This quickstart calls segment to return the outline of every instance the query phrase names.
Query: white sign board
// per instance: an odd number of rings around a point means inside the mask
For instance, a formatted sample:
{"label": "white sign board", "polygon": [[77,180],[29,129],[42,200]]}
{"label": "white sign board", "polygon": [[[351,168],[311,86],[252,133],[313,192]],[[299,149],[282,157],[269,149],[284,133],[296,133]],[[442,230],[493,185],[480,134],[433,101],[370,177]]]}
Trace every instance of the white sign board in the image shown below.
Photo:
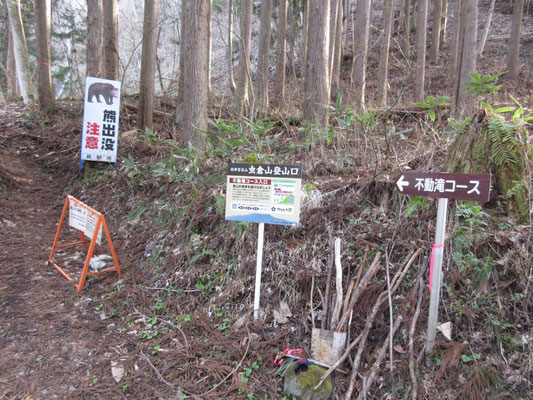
{"label": "white sign board", "polygon": [[226,200],[226,220],[287,225],[299,225],[301,188],[302,167],[293,165],[242,164],[232,163],[228,165]]}
{"label": "white sign board", "polygon": [[117,158],[119,130],[120,95],[121,83],[122,82],[92,77],[86,77],[84,113],[82,135],[80,166],[83,161],[116,162]]}
{"label": "white sign board", "polygon": [[[82,231],[86,237],[92,240],[98,217],[98,215],[85,207],[74,201],[69,201],[69,226],[75,229]],[[97,242],[100,246],[102,235],[102,229],[98,231]]]}

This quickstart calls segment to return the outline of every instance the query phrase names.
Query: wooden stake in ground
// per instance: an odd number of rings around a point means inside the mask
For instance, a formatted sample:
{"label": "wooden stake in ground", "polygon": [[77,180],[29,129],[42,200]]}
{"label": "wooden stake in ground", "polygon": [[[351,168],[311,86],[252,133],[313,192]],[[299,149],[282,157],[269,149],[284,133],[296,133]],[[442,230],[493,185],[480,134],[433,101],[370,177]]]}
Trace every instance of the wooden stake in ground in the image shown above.
{"label": "wooden stake in ground", "polygon": [[336,279],[336,300],[334,309],[332,315],[330,327],[335,327],[339,320],[340,314],[342,310],[343,300],[342,275],[341,255],[340,253],[341,239],[336,237],[335,242],[335,257]]}

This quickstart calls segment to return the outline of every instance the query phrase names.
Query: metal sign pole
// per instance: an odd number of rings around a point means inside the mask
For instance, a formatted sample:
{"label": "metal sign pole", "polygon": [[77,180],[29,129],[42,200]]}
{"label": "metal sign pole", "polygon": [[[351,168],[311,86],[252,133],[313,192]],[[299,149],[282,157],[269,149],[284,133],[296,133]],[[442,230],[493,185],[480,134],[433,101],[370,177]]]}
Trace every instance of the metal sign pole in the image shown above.
{"label": "metal sign pole", "polygon": [[443,255],[444,251],[443,247],[445,236],[445,229],[447,214],[448,202],[448,198],[439,198],[438,201],[437,220],[435,242],[432,253],[432,266],[433,264],[432,274],[431,291],[428,321],[427,344],[427,352],[432,352],[435,340],[437,327],[439,301],[442,276],[442,269]]}
{"label": "metal sign pole", "polygon": [[264,223],[259,223],[258,232],[257,260],[256,271],[255,285],[254,304],[254,320],[257,320],[259,317],[260,293],[260,289],[262,269],[263,252],[264,232]]}

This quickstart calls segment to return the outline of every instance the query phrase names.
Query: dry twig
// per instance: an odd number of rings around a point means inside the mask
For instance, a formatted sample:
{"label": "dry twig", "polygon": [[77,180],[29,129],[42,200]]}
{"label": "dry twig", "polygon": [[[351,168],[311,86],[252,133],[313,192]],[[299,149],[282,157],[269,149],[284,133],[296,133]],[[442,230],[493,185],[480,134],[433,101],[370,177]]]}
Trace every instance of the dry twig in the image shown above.
{"label": "dry twig", "polygon": [[[355,380],[357,376],[366,341],[375,317],[385,299],[388,295],[388,289],[380,294],[376,303],[371,312],[368,316],[362,333],[362,337],[353,365],[352,373],[350,379],[350,383],[347,391],[345,397],[346,400],[350,400],[355,386]],[[408,270],[414,261],[422,251],[422,249],[418,249],[410,258],[403,269],[397,272],[392,282],[391,296],[396,291],[406,274]]]}
{"label": "dry twig", "polygon": [[393,338],[395,333],[399,327],[403,319],[400,314],[396,320],[382,346],[379,352],[375,362],[370,369],[370,373],[366,375],[366,382],[364,390],[359,393],[358,400],[366,399],[366,393],[373,383],[379,370],[379,366],[383,360],[385,356],[387,348],[388,343],[393,343]]}
{"label": "dry twig", "polygon": [[173,386],[173,385],[164,379],[164,378],[146,355],[141,350],[140,353],[150,366],[156,373],[159,379],[163,382],[168,386],[172,388]]}
{"label": "dry twig", "polygon": [[343,331],[343,328],[350,314],[350,312],[354,307],[360,295],[377,271],[379,264],[379,260],[381,256],[381,252],[378,252],[376,255],[372,264],[366,272],[357,287],[351,299],[348,307],[343,310],[344,312],[342,317],[335,330],[339,331]]}

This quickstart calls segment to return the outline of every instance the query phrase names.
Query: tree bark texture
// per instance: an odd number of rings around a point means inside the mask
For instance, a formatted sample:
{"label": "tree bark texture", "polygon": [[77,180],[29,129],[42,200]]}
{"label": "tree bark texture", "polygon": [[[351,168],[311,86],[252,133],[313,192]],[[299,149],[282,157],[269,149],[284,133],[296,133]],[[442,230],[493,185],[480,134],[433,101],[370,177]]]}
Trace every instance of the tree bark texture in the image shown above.
{"label": "tree bark texture", "polygon": [[208,25],[207,24],[208,34],[208,43],[207,64],[207,77],[208,93],[212,92],[211,91],[211,76],[212,44],[212,0],[209,0],[209,6],[207,19]]}
{"label": "tree bark texture", "polygon": [[144,131],[147,128],[152,129],[153,125],[153,114],[155,83],[155,74],[157,47],[157,32],[158,18],[159,0],[145,0],[144,10],[143,31],[143,36],[140,79],[139,98],[137,128]]}
{"label": "tree bark texture", "polygon": [[260,23],[260,33],[258,53],[258,60],[256,84],[256,94],[258,106],[258,110],[262,113],[268,111],[268,97],[269,75],[270,53],[271,31],[272,7],[272,0],[262,0],[261,6]]}
{"label": "tree bark texture", "polygon": [[276,59],[276,65],[273,92],[273,101],[276,106],[283,105],[285,96],[286,66],[286,46],[287,24],[287,9],[288,7],[287,0],[279,0],[278,17],[277,36]]}
{"label": "tree bark texture", "polygon": [[524,4],[524,0],[514,0],[513,11],[513,17],[511,37],[510,44],[510,50],[508,62],[508,67],[509,73],[512,78],[517,78],[519,73],[519,68],[520,64],[519,59],[520,37],[521,33],[522,21]]}
{"label": "tree bark texture", "polygon": [[237,113],[240,115],[244,113],[248,109],[250,104],[249,95],[249,84],[250,62],[251,41],[252,19],[253,0],[241,0],[240,30],[238,75],[237,78]]}
{"label": "tree bark texture", "polygon": [[183,18],[186,12],[188,4],[186,1],[182,1],[181,6],[181,15],[180,20],[181,26],[180,49],[179,69],[178,88],[178,93],[176,110],[175,115],[175,121],[177,125],[181,125],[183,118],[184,96],[184,73],[185,65],[184,61],[186,56],[185,54],[184,37],[184,32],[188,32],[187,19]]}
{"label": "tree bark texture", "polygon": [[450,54],[453,67],[452,68],[452,73],[449,74],[452,79],[455,80],[455,74],[458,68],[459,62],[459,39],[461,36],[461,25],[462,0],[456,0],[453,15],[453,19],[454,27]]}
{"label": "tree bark texture", "polygon": [[304,86],[304,100],[303,115],[305,121],[323,128],[327,125],[327,120],[330,92],[328,74],[328,53],[329,25],[328,21],[329,13],[329,1],[324,4],[324,0],[309,0],[309,7],[308,55],[306,67],[306,74]]}
{"label": "tree bark texture", "polygon": [[332,82],[333,66],[335,55],[336,28],[337,18],[338,13],[337,0],[327,0],[330,4],[329,33],[329,45],[328,62],[329,60],[328,75],[330,82],[329,84],[331,88]]}
{"label": "tree bark texture", "polygon": [[340,91],[340,80],[342,59],[343,55],[344,41],[344,31],[343,33],[344,25],[343,21],[344,17],[344,8],[342,0],[338,0],[337,6],[338,8],[337,20],[335,38],[335,47],[333,64],[333,68],[331,74],[331,97],[336,98]]}
{"label": "tree bark texture", "polygon": [[351,74],[352,80],[355,86],[356,94],[356,106],[359,110],[364,107],[365,99],[366,70],[367,62],[371,8],[371,0],[358,0],[357,5],[357,10],[354,34],[355,38],[353,61]]}
{"label": "tree bark texture", "polygon": [[13,37],[11,28],[8,23],[8,45],[6,65],[7,85],[7,98],[17,98],[17,86],[16,67],[14,50]]}
{"label": "tree bark texture", "polygon": [[13,41],[13,49],[15,61],[15,65],[17,80],[20,88],[24,103],[27,104],[35,100],[35,90],[32,83],[28,57],[28,50],[22,22],[19,0],[7,0],[8,15]]}
{"label": "tree bark texture", "polygon": [[427,24],[428,0],[420,0],[418,3],[417,17],[416,42],[416,53],[415,78],[414,102],[420,102],[424,100],[425,71],[426,57],[426,42]]}
{"label": "tree bark texture", "polygon": [[384,30],[381,41],[380,57],[378,69],[378,78],[377,95],[378,103],[384,107],[387,103],[388,70],[390,44],[394,14],[394,0],[385,0],[383,6],[384,10],[383,15],[383,28]]}
{"label": "tree bark texture", "polygon": [[444,48],[443,47],[446,42],[447,27],[448,17],[448,10],[449,4],[448,0],[442,0],[442,4],[441,25],[440,44],[440,48]]}
{"label": "tree bark texture", "polygon": [[478,0],[462,0],[460,24],[458,47],[458,51],[456,77],[454,87],[454,94],[452,102],[452,115],[456,117],[463,115],[467,115],[471,110],[474,100],[473,96],[466,95],[468,88],[463,84],[471,80],[469,73],[476,71],[476,59],[477,53],[476,49],[477,37],[478,7]]}
{"label": "tree bark texture", "polygon": [[401,42],[401,49],[403,54],[406,59],[409,59],[410,45],[410,37],[411,25],[410,21],[411,15],[411,0],[404,0],[403,5],[403,18],[402,23],[403,39]]}
{"label": "tree bark texture", "polygon": [[233,0],[228,0],[228,64],[229,84],[231,93],[235,93],[236,87],[234,76],[233,59]]}
{"label": "tree bark texture", "polygon": [[309,0],[303,0],[303,17],[302,40],[302,72],[303,77],[305,81],[305,78],[307,61],[308,47],[308,42],[309,20]]}
{"label": "tree bark texture", "polygon": [[117,0],[103,0],[104,20],[104,36],[105,70],[105,78],[113,80],[119,80],[119,64],[118,41],[118,5]]}
{"label": "tree bark texture", "polygon": [[204,147],[204,135],[197,130],[207,130],[208,80],[208,30],[210,11],[210,0],[183,0],[186,5],[182,16],[184,56],[185,56],[183,73],[184,79],[183,92],[185,101],[183,105],[183,118],[181,126],[182,133],[181,140],[182,145],[186,146],[190,143],[196,147]]}
{"label": "tree bark texture", "polygon": [[51,0],[37,0],[35,4],[37,28],[38,58],[37,62],[38,76],[38,92],[39,106],[42,111],[47,112],[51,111],[54,107],[54,93],[52,85],[50,62],[51,62],[50,49],[51,17]]}
{"label": "tree bark texture", "polygon": [[440,39],[442,27],[441,22],[442,12],[443,0],[434,0],[433,20],[432,29],[432,41],[430,51],[430,61],[436,62],[440,54]]}
{"label": "tree bark texture", "polygon": [[104,78],[104,66],[105,65],[103,44],[103,15],[102,0],[87,0],[87,54],[86,63],[87,61],[86,72],[87,77],[88,76]]}

